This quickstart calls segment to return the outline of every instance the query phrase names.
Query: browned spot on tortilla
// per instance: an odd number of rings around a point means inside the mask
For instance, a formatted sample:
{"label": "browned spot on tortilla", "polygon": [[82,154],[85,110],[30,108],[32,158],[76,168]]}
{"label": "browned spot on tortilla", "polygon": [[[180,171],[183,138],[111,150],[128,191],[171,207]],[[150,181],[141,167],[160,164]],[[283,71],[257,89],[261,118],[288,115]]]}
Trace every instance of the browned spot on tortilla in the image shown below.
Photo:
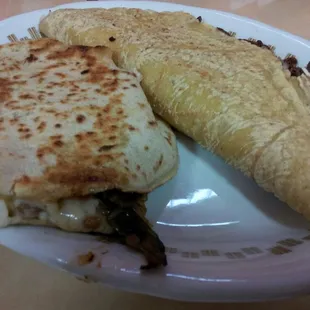
{"label": "browned spot on tortilla", "polygon": [[83,123],[85,121],[86,117],[84,115],[80,114],[81,115],[77,115],[76,120],[78,123]]}
{"label": "browned spot on tortilla", "polygon": [[77,141],[77,142],[81,142],[83,137],[81,134],[76,134],[75,137]]}
{"label": "browned spot on tortilla", "polygon": [[144,150],[147,151],[149,150],[149,147],[148,146],[144,146]]}
{"label": "browned spot on tortilla", "polygon": [[46,69],[47,71],[53,69],[61,67],[66,65],[66,63],[64,62],[58,62],[60,63],[53,64],[46,67]]}
{"label": "browned spot on tortilla", "polygon": [[80,195],[79,193],[82,189],[85,189],[85,183],[108,183],[110,184],[120,178],[119,174],[112,168],[107,167],[100,169],[93,168],[83,165],[79,165],[79,167],[76,167],[68,162],[64,161],[60,168],[59,164],[55,167],[50,167],[46,169],[45,176],[49,182],[59,184],[70,184],[77,191],[74,191],[74,195]]}
{"label": "browned spot on tortilla", "polygon": [[23,126],[19,128],[18,131],[19,132],[26,133],[30,132],[30,129],[26,127]]}
{"label": "browned spot on tortilla", "polygon": [[42,122],[38,125],[37,130],[41,133],[45,130],[46,126],[46,122],[44,121]]}
{"label": "browned spot on tortilla", "polygon": [[24,175],[15,182],[18,183],[25,185],[29,184],[31,181],[30,177],[26,175]]}
{"label": "browned spot on tortilla", "polygon": [[139,103],[137,104],[141,107],[139,108],[145,108],[146,106],[147,105],[143,103]]}
{"label": "browned spot on tortilla", "polygon": [[64,142],[60,140],[57,140],[53,142],[53,145],[56,147],[62,147],[64,144]]}
{"label": "browned spot on tortilla", "polygon": [[42,72],[39,72],[31,76],[31,78],[44,78],[44,76],[49,72],[45,71],[40,71]]}
{"label": "browned spot on tortilla", "polygon": [[15,82],[11,82],[8,78],[0,78],[0,102],[3,102],[8,100],[11,99],[11,94],[13,89],[12,86],[14,83]]}
{"label": "browned spot on tortilla", "polygon": [[[12,106],[16,105],[17,103],[18,105],[18,101],[12,100],[10,101],[8,101],[5,105],[5,107],[8,107],[12,109]],[[13,108],[14,110],[14,107]]]}
{"label": "browned spot on tortilla", "polygon": [[8,67],[7,68],[8,71],[21,70],[20,66],[18,64],[14,64]]}
{"label": "browned spot on tortilla", "polygon": [[44,94],[40,94],[38,97],[39,101],[44,101],[42,100],[46,97],[45,96]]}
{"label": "browned spot on tortilla", "polygon": [[36,151],[36,156],[39,158],[41,158],[45,156],[46,155],[50,154],[54,154],[54,152],[52,148],[48,146],[44,147],[42,147],[38,148],[37,153]]}
{"label": "browned spot on tortilla", "polygon": [[26,140],[32,137],[32,135],[33,134],[29,133],[19,138],[22,140]]}
{"label": "browned spot on tortilla", "polygon": [[41,109],[41,111],[43,111],[47,113],[56,114],[56,112],[57,114],[56,109],[50,108],[46,109]]}
{"label": "browned spot on tortilla", "polygon": [[109,100],[109,103],[112,105],[118,105],[122,104],[122,97],[125,95],[121,94],[116,95],[112,96],[111,96]]}
{"label": "browned spot on tortilla", "polygon": [[101,152],[108,151],[114,148],[116,145],[105,145],[107,146],[103,146],[98,149],[98,152]]}
{"label": "browned spot on tortilla", "polygon": [[102,142],[102,140],[100,139],[94,138],[93,137],[92,142],[94,146],[99,146]]}
{"label": "browned spot on tortilla", "polygon": [[133,131],[137,130],[134,126],[130,125],[128,125],[128,129],[131,131]]}
{"label": "browned spot on tortilla", "polygon": [[116,113],[119,115],[123,114],[124,112],[125,111],[121,108],[118,108]]}
{"label": "browned spot on tortilla", "polygon": [[103,162],[102,161],[101,159],[96,159],[96,157],[93,161],[93,165],[96,166],[101,166]]}
{"label": "browned spot on tortilla", "polygon": [[63,59],[69,58],[73,58],[74,56],[78,56],[79,54],[83,56],[85,56],[85,55],[90,48],[85,46],[70,46],[65,49],[56,51],[47,56],[47,59],[51,60],[55,60],[65,58]]}
{"label": "browned spot on tortilla", "polygon": [[[107,67],[103,65],[95,65],[97,66],[93,67],[91,71],[89,71],[87,77],[88,77],[87,81],[91,83],[102,83],[102,88],[104,89],[110,86],[109,76],[110,78],[112,74],[112,70]],[[96,63],[93,62],[95,61],[93,58],[93,60],[89,58],[88,61],[88,65],[92,66]],[[117,79],[114,79],[116,82],[117,83]]]}
{"label": "browned spot on tortilla", "polygon": [[206,71],[201,71],[200,74],[201,77],[204,78],[208,76],[210,74]]}
{"label": "browned spot on tortilla", "polygon": [[66,88],[68,87],[68,83],[67,81],[64,81],[60,82],[51,82],[45,87],[49,89],[56,87],[61,87]]}
{"label": "browned spot on tortilla", "polygon": [[156,172],[157,172],[160,167],[161,166],[163,162],[163,157],[164,159],[163,154],[161,154],[159,159],[155,164],[153,168],[153,171]]}
{"label": "browned spot on tortilla", "polygon": [[36,155],[39,160],[43,158],[44,154],[40,152],[36,152],[38,153]]}
{"label": "browned spot on tortilla", "polygon": [[54,136],[50,136],[50,139],[54,141],[54,140],[58,140],[62,138],[64,136],[62,135],[52,135]]}
{"label": "browned spot on tortilla", "polygon": [[95,66],[97,61],[95,57],[91,55],[88,55],[85,57],[87,62],[86,61],[87,66],[92,67],[94,67]]}
{"label": "browned spot on tortilla", "polygon": [[137,85],[135,84],[131,84],[132,87],[137,88]]}
{"label": "browned spot on tortilla", "polygon": [[172,136],[170,132],[166,138],[165,136],[165,138],[170,146],[172,146]]}
{"label": "browned spot on tortilla", "polygon": [[109,104],[107,105],[103,108],[103,112],[108,113],[111,111],[111,107]]}
{"label": "browned spot on tortilla", "polygon": [[108,90],[109,91],[115,91],[118,85],[118,79],[114,78],[116,79],[110,80],[109,80],[103,83],[103,88]]}
{"label": "browned spot on tortilla", "polygon": [[35,61],[38,60],[38,57],[34,56],[36,55],[31,54],[26,58],[26,62],[29,62],[30,63]]}
{"label": "browned spot on tortilla", "polygon": [[59,119],[59,118],[66,119],[69,117],[69,113],[67,112],[57,112],[56,114],[55,112],[55,117]]}
{"label": "browned spot on tortilla", "polygon": [[137,165],[136,168],[139,172],[141,168],[141,166],[139,165]]}
{"label": "browned spot on tortilla", "polygon": [[157,126],[157,122],[155,121],[149,121],[148,124],[152,127],[156,127]]}
{"label": "browned spot on tortilla", "polygon": [[12,118],[14,119],[10,119],[10,121],[9,121],[11,125],[15,125],[19,120],[18,118]]}
{"label": "browned spot on tortilla", "polygon": [[60,78],[66,78],[66,74],[57,72],[56,71],[55,75]]}
{"label": "browned spot on tortilla", "polygon": [[119,157],[119,155],[113,154],[114,155],[110,154],[104,154],[99,156],[102,161],[103,162],[112,161],[118,157]]}
{"label": "browned spot on tortilla", "polygon": [[42,40],[38,40],[30,41],[28,42],[31,47],[30,52],[36,55],[42,53],[51,48],[58,45],[62,45],[61,44],[59,41],[52,39],[40,39]]}

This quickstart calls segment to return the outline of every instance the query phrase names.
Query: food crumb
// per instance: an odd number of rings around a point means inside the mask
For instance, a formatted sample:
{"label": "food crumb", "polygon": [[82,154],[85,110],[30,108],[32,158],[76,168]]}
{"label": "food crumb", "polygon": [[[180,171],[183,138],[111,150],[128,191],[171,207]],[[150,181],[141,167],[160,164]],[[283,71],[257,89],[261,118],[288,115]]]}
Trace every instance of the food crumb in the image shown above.
{"label": "food crumb", "polygon": [[110,42],[114,42],[116,39],[116,37],[115,39],[112,35],[109,39]]}
{"label": "food crumb", "polygon": [[78,256],[78,264],[81,266],[89,264],[93,261],[95,257],[94,253],[90,251],[90,252],[86,253],[88,254],[83,254]]}

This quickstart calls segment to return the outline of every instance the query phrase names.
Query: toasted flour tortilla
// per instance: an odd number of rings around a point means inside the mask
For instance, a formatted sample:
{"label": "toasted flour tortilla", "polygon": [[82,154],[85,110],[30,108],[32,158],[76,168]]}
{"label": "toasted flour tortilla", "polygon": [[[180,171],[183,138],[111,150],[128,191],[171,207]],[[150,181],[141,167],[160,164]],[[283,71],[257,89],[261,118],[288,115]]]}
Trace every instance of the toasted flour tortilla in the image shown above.
{"label": "toasted flour tortilla", "polygon": [[[164,183],[175,175],[178,164],[178,158],[175,136],[169,127],[161,120],[155,116],[140,86],[140,78],[138,74],[120,69],[112,62],[110,49],[102,47],[67,46],[53,39],[41,39],[34,41],[25,41],[0,46],[0,202],[0,226],[15,224],[27,224],[50,225],[73,231],[95,231],[107,233],[114,231],[107,223],[104,213],[98,211],[99,200],[91,195],[114,189],[124,192],[147,193]],[[145,207],[142,200],[141,210]]]}
{"label": "toasted flour tortilla", "polygon": [[294,209],[310,219],[310,132],[309,128],[310,120],[309,110],[310,94],[309,73],[306,69],[301,77],[292,77],[281,61],[268,49],[264,49],[229,36],[212,26],[202,23],[200,19],[183,12],[158,12],[135,9],[114,8],[112,9],[67,9],[54,11],[42,20],[39,27],[41,32],[68,44],[103,45],[109,46],[113,50],[116,63],[123,68],[139,71],[142,75],[142,86],[155,112],[176,128],[216,154],[254,180],[267,191],[271,192]]}

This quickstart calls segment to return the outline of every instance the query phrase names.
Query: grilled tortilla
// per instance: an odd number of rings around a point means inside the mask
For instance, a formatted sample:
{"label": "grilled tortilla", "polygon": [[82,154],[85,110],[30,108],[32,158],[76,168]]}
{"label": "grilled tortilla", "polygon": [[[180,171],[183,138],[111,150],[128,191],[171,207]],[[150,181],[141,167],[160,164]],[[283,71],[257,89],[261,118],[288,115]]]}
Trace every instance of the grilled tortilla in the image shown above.
{"label": "grilled tortilla", "polygon": [[307,71],[300,77],[291,77],[289,72],[272,52],[229,36],[215,28],[201,22],[190,14],[179,12],[164,12],[160,13],[136,9],[114,8],[81,10],[67,9],[54,11],[40,22],[40,31],[46,35],[70,44],[82,44],[93,46],[100,44],[108,46],[113,50],[116,63],[123,68],[139,71],[143,75],[142,86],[149,99],[154,111],[175,127],[215,153],[256,181],[265,190],[271,192],[294,209],[310,219],[310,152],[309,79]]}
{"label": "grilled tortilla", "polygon": [[[136,193],[136,198],[130,207],[134,206],[142,217],[145,212],[145,194],[164,183],[175,175],[178,164],[178,158],[175,136],[169,127],[161,120],[155,116],[140,86],[140,78],[138,73],[121,70],[113,63],[110,49],[103,47],[67,46],[53,39],[42,39],[35,41],[24,41],[0,46],[0,154],[0,186],[1,204],[0,226],[15,224],[32,224],[56,226],[69,231],[113,233],[115,231],[107,219],[110,211],[106,214],[100,206],[105,203],[96,193],[113,193],[104,197],[117,207],[127,207],[128,197],[122,198],[122,192]],[[110,197],[115,196],[115,190],[119,190],[120,198],[117,202]]]}

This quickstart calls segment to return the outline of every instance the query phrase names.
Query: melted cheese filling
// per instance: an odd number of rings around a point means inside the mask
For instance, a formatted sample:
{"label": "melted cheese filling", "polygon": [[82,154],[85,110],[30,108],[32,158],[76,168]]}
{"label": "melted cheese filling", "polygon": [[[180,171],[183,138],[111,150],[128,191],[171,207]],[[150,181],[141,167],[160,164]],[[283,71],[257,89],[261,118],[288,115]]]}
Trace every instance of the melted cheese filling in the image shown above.
{"label": "melted cheese filling", "polygon": [[4,227],[12,225],[19,225],[23,224],[28,225],[38,225],[58,227],[59,228],[67,231],[78,232],[97,232],[105,234],[109,234],[113,233],[113,228],[108,224],[107,219],[103,211],[104,209],[99,207],[100,201],[92,197],[66,199],[56,203],[52,203],[44,204],[31,201],[17,199],[5,198],[0,198],[0,227]]}

